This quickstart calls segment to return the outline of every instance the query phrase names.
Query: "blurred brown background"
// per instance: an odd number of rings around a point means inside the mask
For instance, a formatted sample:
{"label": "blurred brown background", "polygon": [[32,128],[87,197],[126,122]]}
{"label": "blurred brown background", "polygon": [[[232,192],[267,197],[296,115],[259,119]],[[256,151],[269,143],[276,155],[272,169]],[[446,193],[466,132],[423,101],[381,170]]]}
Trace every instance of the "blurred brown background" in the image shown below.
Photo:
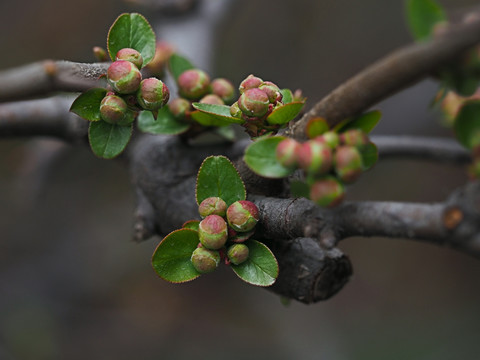
{"label": "blurred brown background", "polygon": [[[355,274],[351,282],[333,299],[309,307],[295,302],[286,308],[277,296],[242,283],[227,268],[185,285],[171,285],[157,278],[149,263],[158,238],[137,245],[130,241],[134,198],[127,170],[117,162],[96,159],[87,148],[66,146],[45,175],[36,165],[40,148],[53,150],[64,145],[52,140],[1,140],[0,145],[0,359],[191,359],[350,359],[474,359],[480,351],[480,262],[449,249],[400,240],[386,239],[347,239],[340,246],[351,257]],[[301,88],[311,104],[337,85],[385,53],[412,41],[405,26],[402,0],[327,1],[266,1],[244,0],[236,2],[216,27],[212,74],[232,78],[236,83],[252,72],[283,87]],[[122,11],[141,11],[155,24],[164,20],[147,9],[118,1],[2,0],[0,4],[0,69],[48,58],[90,62],[92,46],[104,44],[109,26]],[[349,190],[349,199],[413,201],[441,201],[451,190],[467,181],[462,167],[394,160],[381,162]],[[452,136],[440,123],[438,115],[427,108],[437,86],[428,80],[380,104],[385,118],[374,132],[378,134],[428,134]],[[478,3],[473,0],[440,1],[451,11]],[[183,22],[181,17],[164,23]],[[204,0],[212,4],[223,0]]]}

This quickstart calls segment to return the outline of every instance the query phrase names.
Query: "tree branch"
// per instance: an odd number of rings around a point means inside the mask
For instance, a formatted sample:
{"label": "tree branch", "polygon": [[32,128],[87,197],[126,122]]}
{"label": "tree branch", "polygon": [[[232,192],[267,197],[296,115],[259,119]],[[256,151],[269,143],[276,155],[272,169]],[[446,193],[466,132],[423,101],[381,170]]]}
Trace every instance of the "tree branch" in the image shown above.
{"label": "tree branch", "polygon": [[106,73],[109,63],[98,63],[88,64],[65,61],[60,61],[47,60],[30,64],[6,70],[0,72],[0,102],[23,99],[38,96],[44,96],[56,91],[79,92],[97,85],[100,76]]}
{"label": "tree branch", "polygon": [[315,117],[322,117],[328,120],[331,127],[346,119],[362,112],[384,99],[432,74],[436,70],[456,58],[470,48],[480,42],[480,16],[470,22],[450,26],[444,34],[429,42],[423,43],[416,43],[393,52],[365,69],[338,87],[320,101],[287,131],[288,135],[298,139],[306,139],[305,131],[308,121]]}

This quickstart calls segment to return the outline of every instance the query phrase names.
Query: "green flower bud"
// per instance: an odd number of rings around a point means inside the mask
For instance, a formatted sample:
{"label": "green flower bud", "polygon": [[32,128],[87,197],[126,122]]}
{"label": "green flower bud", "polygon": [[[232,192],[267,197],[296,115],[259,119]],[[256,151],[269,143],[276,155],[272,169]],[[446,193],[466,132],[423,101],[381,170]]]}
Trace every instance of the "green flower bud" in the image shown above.
{"label": "green flower bud", "polygon": [[262,78],[257,77],[252,74],[250,74],[247,78],[242,81],[239,87],[239,91],[242,95],[246,90],[251,89],[258,88],[263,82]]}
{"label": "green flower bud", "polygon": [[337,133],[333,131],[329,131],[315,138],[314,140],[322,143],[328,146],[332,149],[336,148],[339,144],[339,137]]}
{"label": "green flower bud", "polygon": [[199,247],[194,250],[192,254],[191,259],[192,264],[197,271],[203,274],[212,272],[218,267],[221,258],[219,252],[214,250],[210,250],[202,247]]}
{"label": "green flower bud", "polygon": [[298,161],[299,167],[308,172],[312,174],[317,174],[319,175],[324,174],[330,171],[332,163],[332,153],[330,148],[326,145],[318,141],[314,140],[309,140],[301,145],[297,151]]}
{"label": "green flower bud", "polygon": [[210,197],[205,199],[200,203],[199,208],[199,213],[202,218],[204,218],[210,215],[217,215],[223,217],[226,215],[227,205],[224,200],[219,197]]}
{"label": "green flower bud", "polygon": [[352,183],[359,177],[362,172],[363,168],[363,162],[362,157],[359,151],[356,147],[350,146],[339,146],[336,150],[334,156],[334,165],[335,171],[338,176],[343,182],[348,183]]}
{"label": "green flower bud", "polygon": [[178,82],[179,92],[182,96],[190,100],[198,100],[209,91],[210,85],[210,79],[208,75],[204,71],[197,69],[192,69],[184,72],[180,75],[177,81]]}
{"label": "green flower bud", "polygon": [[238,105],[243,114],[249,117],[260,117],[266,114],[269,109],[269,100],[267,95],[262,91],[258,89],[248,89],[241,95],[238,101]]}
{"label": "green flower bud", "polygon": [[259,211],[256,205],[249,201],[244,200],[240,200],[235,202],[229,206],[226,213],[228,224],[236,231],[243,232],[247,232],[253,229],[259,220]]}
{"label": "green flower bud", "polygon": [[235,89],[232,83],[228,80],[224,78],[217,78],[212,81],[211,85],[212,93],[218,96],[222,99],[224,103],[229,104],[233,102],[235,98]]}
{"label": "green flower bud", "polygon": [[333,207],[339,204],[343,200],[344,196],[344,187],[338,180],[331,176],[329,176],[317,181],[311,186],[310,191],[310,197],[312,201],[319,205],[323,207]]}
{"label": "green flower bud", "polygon": [[300,148],[301,144],[295,140],[291,138],[286,138],[279,143],[276,149],[276,157],[279,163],[288,168],[294,168],[298,163],[298,152]]}
{"label": "green flower bud", "polygon": [[120,50],[119,50],[116,55],[116,60],[122,60],[129,61],[135,65],[140,70],[143,64],[143,58],[141,54],[137,50],[130,48],[124,48]]}
{"label": "green flower bud", "polygon": [[207,94],[199,101],[200,103],[218,105],[223,105],[225,104],[222,99],[218,96],[214,94]]}
{"label": "green flower bud", "polygon": [[108,123],[117,125],[124,126],[128,125],[132,123],[134,119],[134,115],[132,111],[128,108],[127,104],[121,97],[114,95],[106,95],[102,100],[100,106],[100,113],[102,120]]}
{"label": "green flower bud", "polygon": [[218,250],[224,246],[228,238],[227,225],[225,221],[221,216],[217,215],[209,215],[199,223],[199,237],[200,241],[205,248],[213,250]]}
{"label": "green flower bud", "polygon": [[239,107],[238,104],[238,102],[234,102],[230,107],[230,113],[232,117],[241,118],[242,116],[242,112]]}
{"label": "green flower bud", "polygon": [[248,259],[249,255],[249,248],[244,244],[235,244],[231,246],[230,246],[227,251],[227,256],[231,263],[235,264],[233,265],[238,265],[244,262]]}
{"label": "green flower bud", "polygon": [[138,90],[142,77],[140,72],[138,68],[132,63],[128,61],[123,60],[119,60],[112,63],[109,67],[107,71],[107,79],[109,83],[115,91],[121,94],[128,94],[133,93]]}
{"label": "green flower bud", "polygon": [[182,98],[176,98],[168,103],[168,106],[170,111],[176,119],[183,119],[185,116],[187,112],[191,110],[191,105],[190,101],[187,100]]}
{"label": "green flower bud", "polygon": [[346,145],[351,146],[360,147],[365,145],[368,144],[369,140],[367,136],[362,130],[356,129],[351,129],[339,135],[340,142],[342,145]]}
{"label": "green flower bud", "polygon": [[283,97],[282,93],[280,91],[279,87],[275,84],[271,82],[267,81],[261,84],[258,88],[266,93],[269,99],[270,103],[275,104],[279,101],[281,101]]}
{"label": "green flower bud", "polygon": [[139,89],[137,93],[137,99],[141,107],[148,110],[157,110],[161,108],[168,102],[170,93],[168,87],[160,80],[156,78],[152,77],[153,78],[148,78],[141,81]]}

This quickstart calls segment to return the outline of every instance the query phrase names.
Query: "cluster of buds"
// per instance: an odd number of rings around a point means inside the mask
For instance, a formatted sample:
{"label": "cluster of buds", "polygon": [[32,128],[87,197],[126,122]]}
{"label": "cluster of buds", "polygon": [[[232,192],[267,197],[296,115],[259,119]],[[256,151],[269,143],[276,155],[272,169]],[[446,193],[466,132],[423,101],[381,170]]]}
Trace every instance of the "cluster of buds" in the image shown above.
{"label": "cluster of buds", "polygon": [[352,129],[340,134],[333,131],[329,131],[302,144],[291,138],[286,138],[279,143],[276,150],[276,156],[279,163],[288,168],[293,169],[298,168],[304,171],[310,187],[310,198],[320,206],[331,207],[338,205],[344,198],[344,185],[354,182],[361,174],[363,170],[363,162],[361,152],[362,148],[370,142],[366,134],[360,130]]}
{"label": "cluster of buds", "polygon": [[167,103],[169,99],[169,91],[166,85],[160,80],[154,77],[143,79],[140,70],[143,64],[143,59],[141,54],[137,50],[129,48],[125,48],[118,51],[116,55],[116,59],[109,67],[107,71],[107,80],[111,89],[101,102],[100,111],[101,118],[106,122],[122,126],[128,125],[135,120],[135,116],[139,110],[146,110],[157,111]]}
{"label": "cluster of buds", "polygon": [[259,210],[252,202],[243,200],[235,202],[228,207],[224,200],[218,197],[209,197],[202,201],[199,206],[199,214],[203,219],[199,224],[198,232],[200,242],[198,247],[193,253],[191,259],[193,265],[198,272],[202,273],[206,273],[214,271],[222,260],[227,264],[239,265],[247,260],[249,255],[249,249],[244,243],[254,232],[254,228],[259,219]]}
{"label": "cluster of buds", "polygon": [[251,74],[245,79],[241,83],[239,87],[240,96],[237,101],[232,104],[230,108],[230,113],[233,117],[242,118],[245,122],[243,126],[251,137],[257,137],[273,131],[276,132],[280,126],[276,124],[269,124],[267,118],[270,113],[276,108],[283,105],[282,100],[283,96],[278,86],[272,82],[268,81],[263,81],[262,79]]}

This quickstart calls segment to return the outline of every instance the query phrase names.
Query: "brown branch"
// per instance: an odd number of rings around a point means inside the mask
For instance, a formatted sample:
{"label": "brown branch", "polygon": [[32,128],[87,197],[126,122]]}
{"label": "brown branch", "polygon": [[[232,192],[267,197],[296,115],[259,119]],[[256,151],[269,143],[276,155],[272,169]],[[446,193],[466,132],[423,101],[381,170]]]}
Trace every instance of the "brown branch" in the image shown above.
{"label": "brown branch", "polygon": [[432,74],[443,65],[453,60],[470,48],[480,42],[480,16],[470,22],[456,25],[451,25],[443,35],[429,42],[423,43],[418,43],[399,49],[368,67],[341,85],[321,100],[286,132],[291,136],[298,139],[305,139],[305,130],[307,122],[314,117],[322,117],[328,120],[330,125],[334,126],[343,120],[365,111],[380,101],[413,84]]}
{"label": "brown branch", "polygon": [[30,64],[6,70],[0,72],[0,102],[22,99],[39,96],[44,96],[56,91],[79,92],[98,85],[100,76],[106,73],[109,63],[100,63],[88,64],[64,61],[45,60],[45,61]]}

